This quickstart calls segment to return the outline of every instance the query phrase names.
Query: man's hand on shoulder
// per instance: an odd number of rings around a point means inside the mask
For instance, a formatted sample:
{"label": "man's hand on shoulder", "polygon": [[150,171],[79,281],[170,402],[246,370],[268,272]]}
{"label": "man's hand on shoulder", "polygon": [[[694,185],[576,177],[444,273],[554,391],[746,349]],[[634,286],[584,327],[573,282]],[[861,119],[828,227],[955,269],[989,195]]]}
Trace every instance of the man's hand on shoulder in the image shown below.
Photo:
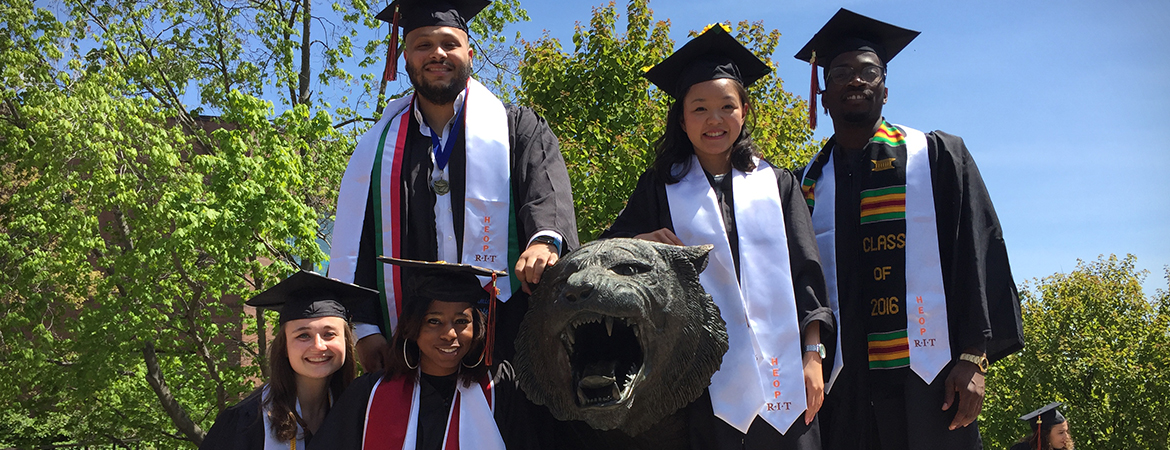
{"label": "man's hand on shoulder", "polygon": [[380,334],[372,334],[357,341],[355,345],[356,356],[365,373],[370,373],[385,370],[390,358],[390,347],[384,336]]}
{"label": "man's hand on shoulder", "polygon": [[954,405],[957,397],[958,409],[952,422],[948,428],[952,430],[969,425],[977,418],[981,411],[985,392],[984,375],[976,364],[970,361],[960,360],[954,364],[945,381],[943,411],[949,410]]}
{"label": "man's hand on shoulder", "polygon": [[539,283],[544,271],[547,267],[555,265],[559,258],[555,245],[543,242],[533,241],[519,257],[515,269],[516,276],[522,283],[522,288],[525,293],[531,294],[534,285]]}

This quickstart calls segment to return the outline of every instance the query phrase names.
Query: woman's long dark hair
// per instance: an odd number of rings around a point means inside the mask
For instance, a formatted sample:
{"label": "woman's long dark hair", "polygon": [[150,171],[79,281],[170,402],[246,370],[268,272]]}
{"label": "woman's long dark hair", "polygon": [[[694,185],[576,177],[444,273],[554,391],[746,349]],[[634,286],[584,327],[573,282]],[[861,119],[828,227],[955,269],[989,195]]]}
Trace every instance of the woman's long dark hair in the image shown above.
{"label": "woman's long dark hair", "polygon": [[[391,358],[387,365],[386,378],[401,376],[414,377],[419,363],[420,354],[417,344],[417,338],[423,326],[426,315],[432,302],[438,300],[426,301],[405,301],[402,315],[399,319],[394,335],[391,347]],[[483,361],[486,339],[486,320],[478,308],[473,303],[467,302],[471,307],[474,336],[468,352],[463,359],[459,377],[466,387],[477,381],[489,370]],[[409,366],[403,356],[409,357],[413,362]]]}
{"label": "woman's long dark hair", "polygon": [[[682,99],[675,99],[668,112],[664,134],[655,142],[655,159],[653,166],[656,180],[668,184],[677,183],[690,167],[691,157],[694,153],[694,148],[682,126],[682,119],[685,95]],[[748,119],[752,116],[751,108],[746,89],[738,80],[731,79],[745,112],[745,122],[740,134],[732,145],[730,160],[733,168],[745,172],[749,172],[757,168],[752,158],[760,156],[751,138],[751,126]],[[672,168],[677,164],[682,164],[683,171],[679,174],[673,173]]]}
{"label": "woman's long dark hair", "polygon": [[[296,437],[297,424],[302,421],[295,411],[297,399],[296,374],[291,366],[288,356],[285,323],[280,326],[269,350],[269,365],[271,377],[268,383],[269,393],[263,404],[268,412],[275,437],[283,441],[290,441]],[[344,332],[346,354],[342,366],[329,377],[328,384],[331,395],[335,398],[339,397],[356,375],[355,352],[355,337],[351,328],[347,322]],[[305,429],[306,440],[312,436],[306,426],[302,423],[301,428]]]}
{"label": "woman's long dark hair", "polygon": [[[1028,449],[1038,449],[1047,450],[1052,448],[1050,441],[1049,443],[1048,435],[1050,434],[1052,427],[1043,427],[1040,433],[1033,432],[1033,433],[1017,442],[1026,442],[1029,444]],[[1070,436],[1070,443],[1072,440]],[[1039,439],[1039,446],[1037,440]]]}

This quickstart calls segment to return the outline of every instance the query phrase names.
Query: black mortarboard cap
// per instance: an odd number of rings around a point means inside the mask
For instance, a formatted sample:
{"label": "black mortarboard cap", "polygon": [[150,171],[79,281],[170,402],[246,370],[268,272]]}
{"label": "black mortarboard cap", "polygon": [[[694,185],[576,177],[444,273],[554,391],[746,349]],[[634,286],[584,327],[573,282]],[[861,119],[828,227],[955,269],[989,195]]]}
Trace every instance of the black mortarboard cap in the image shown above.
{"label": "black mortarboard cap", "polygon": [[395,82],[397,74],[398,40],[398,30],[401,25],[404,35],[418,28],[429,26],[446,26],[459,28],[466,32],[470,31],[468,24],[473,17],[490,4],[490,0],[395,0],[375,16],[377,19],[390,23],[391,33],[383,80]]}
{"label": "black mortarboard cap", "polygon": [[817,113],[816,98],[820,91],[816,70],[816,66],[827,67],[840,54],[852,51],[873,51],[885,65],[891,60],[920,33],[861,15],[845,9],[841,8],[805,45],[795,56],[799,60],[809,62],[812,67],[809,104],[809,115],[810,127],[815,130]]}
{"label": "black mortarboard cap", "polygon": [[331,278],[312,272],[302,270],[249,299],[246,304],[250,306],[278,310],[280,314],[279,323],[283,324],[291,320],[310,318],[331,317],[338,317],[348,320],[347,306],[357,302],[377,300],[378,291]]}
{"label": "black mortarboard cap", "polygon": [[770,73],[771,69],[761,60],[732,36],[720,23],[711,26],[701,34],[688,42],[667,58],[644,73],[644,77],[675,99],[681,100],[692,85],[706,81],[725,78],[735,79],[746,87]]}
{"label": "black mortarboard cap", "polygon": [[920,33],[861,15],[845,9],[841,8],[808,42],[795,56],[797,59],[812,63],[815,51],[815,64],[827,68],[832,60],[841,54],[852,51],[871,51],[877,54],[882,61],[887,64]]}
{"label": "black mortarboard cap", "polygon": [[418,28],[430,26],[445,26],[459,28],[467,32],[469,23],[473,17],[490,4],[490,0],[395,0],[375,17],[381,20],[393,23],[395,10],[399,13],[398,23],[403,29],[404,33],[409,33]]}
{"label": "black mortarboard cap", "polygon": [[[383,256],[379,256],[377,261],[402,267],[405,302],[425,301],[464,302],[478,305],[486,317],[486,327],[485,360],[487,365],[492,365],[492,351],[494,347],[495,325],[495,307],[498,290],[495,286],[495,280],[499,278],[508,279],[507,272],[494,270],[466,264],[410,260]],[[491,281],[485,287],[478,279],[482,277],[491,277]]]}
{"label": "black mortarboard cap", "polygon": [[434,300],[448,302],[486,303],[492,293],[487,289],[495,289],[494,285],[485,288],[478,277],[490,277],[494,274],[498,277],[507,279],[507,273],[466,264],[459,264],[443,262],[421,261],[379,256],[378,260],[384,263],[395,265],[403,268],[403,285],[405,301],[429,301]]}
{"label": "black mortarboard cap", "polygon": [[1067,421],[1057,408],[1063,404],[1062,402],[1052,402],[1042,407],[1019,418],[1020,420],[1029,422],[1034,430],[1038,425],[1044,428],[1049,428],[1053,426]]}

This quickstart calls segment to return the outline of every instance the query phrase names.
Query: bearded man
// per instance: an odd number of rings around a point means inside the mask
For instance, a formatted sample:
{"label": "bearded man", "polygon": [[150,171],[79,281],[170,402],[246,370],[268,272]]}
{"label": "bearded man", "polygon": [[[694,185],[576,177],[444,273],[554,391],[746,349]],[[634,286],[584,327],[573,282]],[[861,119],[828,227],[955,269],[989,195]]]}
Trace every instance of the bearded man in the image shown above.
{"label": "bearded man", "polygon": [[400,312],[402,269],[375,262],[377,256],[471,264],[512,273],[511,280],[498,282],[500,304],[494,309],[496,357],[511,357],[515,333],[527,308],[527,295],[546,267],[555,264],[560,255],[578,245],[571,187],[558,142],[545,121],[528,108],[504,104],[471,76],[474,52],[469,39],[468,21],[491,2],[484,0],[397,0],[377,16],[393,25],[387,76],[395,77],[398,25],[404,30],[403,55],[414,93],[387,104],[380,120],[359,141],[341,183],[331,246],[330,276],[381,291],[381,301],[355,312],[358,359],[367,371],[381,370],[391,356],[385,336],[392,335]]}

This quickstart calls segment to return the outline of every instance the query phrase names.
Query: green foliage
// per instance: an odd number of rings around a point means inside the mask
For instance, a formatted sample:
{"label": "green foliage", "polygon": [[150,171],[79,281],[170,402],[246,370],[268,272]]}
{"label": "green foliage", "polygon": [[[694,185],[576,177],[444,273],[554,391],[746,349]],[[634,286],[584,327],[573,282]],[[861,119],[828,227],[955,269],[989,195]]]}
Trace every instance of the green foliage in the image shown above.
{"label": "green foliage", "polygon": [[[670,21],[654,21],[648,0],[632,0],[628,2],[624,35],[617,32],[618,15],[612,2],[607,6],[595,8],[588,26],[578,25],[573,37],[573,51],[566,54],[559,41],[546,36],[534,42],[526,42],[520,67],[521,85],[519,100],[535,109],[547,119],[559,139],[573,185],[581,241],[591,240],[603,231],[622,208],[638,177],[653,162],[653,144],[662,133],[665,116],[671,100],[666,94],[655,89],[641,76],[642,70],[658,63],[673,51],[674,43],[669,39]],[[812,134],[805,124],[807,115],[802,101],[784,90],[779,76],[770,75],[749,88],[754,105],[753,136],[765,157],[781,166],[794,167],[807,161],[815,151]],[[758,55],[771,55],[780,36],[777,30],[767,31],[761,23],[742,22],[738,26],[736,36]]]}
{"label": "green foliage", "polygon": [[[31,0],[0,0],[0,228],[8,238],[0,241],[0,447],[74,445],[91,447],[194,448],[219,412],[253,389],[262,375],[260,353],[269,327],[245,312],[239,300],[300,268],[319,269],[327,258],[319,244],[326,240],[340,178],[356,140],[370,119],[356,112],[371,109],[368,98],[351,103],[341,92],[355,81],[346,68],[384,59],[384,26],[364,0],[340,1],[327,10],[305,0],[224,3],[216,0],[129,0],[65,1],[38,8]],[[497,33],[509,22],[526,17],[515,0],[498,3],[472,27]],[[358,41],[359,34],[374,36],[367,48]]]}
{"label": "green foliage", "polygon": [[1026,426],[1015,418],[1053,401],[1065,402],[1062,412],[1069,420],[1070,430],[1078,448],[1124,448],[1167,449],[1170,442],[1170,294],[1160,289],[1154,297],[1144,296],[1140,285],[1146,274],[1135,270],[1135,256],[1129,255],[1122,260],[1113,255],[1091,262],[1080,262],[1072,273],[1052,275],[1020,291],[1027,344],[1024,350],[992,366],[987,382],[988,391],[981,423],[986,448],[1006,448],[1028,433]]}

